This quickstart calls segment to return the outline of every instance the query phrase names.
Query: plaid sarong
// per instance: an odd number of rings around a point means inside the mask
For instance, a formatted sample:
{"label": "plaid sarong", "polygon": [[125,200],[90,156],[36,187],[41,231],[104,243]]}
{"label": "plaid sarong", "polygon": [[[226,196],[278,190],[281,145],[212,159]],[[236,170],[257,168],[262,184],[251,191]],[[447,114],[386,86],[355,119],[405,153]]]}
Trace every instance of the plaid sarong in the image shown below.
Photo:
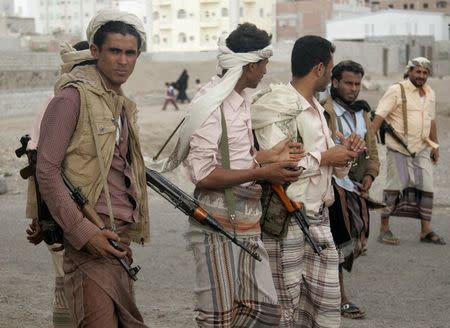
{"label": "plaid sarong", "polygon": [[279,327],[319,328],[330,327],[340,327],[340,294],[338,274],[339,257],[334,244],[329,225],[328,210],[325,208],[321,217],[313,219],[321,223],[311,223],[310,230],[312,237],[319,245],[326,246],[319,257],[314,252],[310,245],[306,242],[303,234],[296,221],[291,219],[288,228],[287,236],[281,240],[276,240],[263,234],[263,241],[269,255],[272,274],[279,301],[282,308],[282,317]]}
{"label": "plaid sarong", "polygon": [[195,227],[185,235],[189,243],[189,248],[193,250],[196,267],[196,277],[194,290],[196,301],[196,321],[199,327],[279,327],[280,311],[269,265],[268,255],[259,237],[250,237],[241,239],[247,248],[258,253],[262,257],[262,262],[258,262],[252,257],[225,237],[217,234],[199,230]]}
{"label": "plaid sarong", "polygon": [[431,220],[433,203],[433,165],[431,161],[428,149],[422,151],[413,158],[389,149],[387,151],[387,179],[386,188],[383,193],[384,195],[384,201],[387,205],[387,209],[382,212],[382,218],[387,218],[390,216],[397,216],[414,218],[429,221]]}

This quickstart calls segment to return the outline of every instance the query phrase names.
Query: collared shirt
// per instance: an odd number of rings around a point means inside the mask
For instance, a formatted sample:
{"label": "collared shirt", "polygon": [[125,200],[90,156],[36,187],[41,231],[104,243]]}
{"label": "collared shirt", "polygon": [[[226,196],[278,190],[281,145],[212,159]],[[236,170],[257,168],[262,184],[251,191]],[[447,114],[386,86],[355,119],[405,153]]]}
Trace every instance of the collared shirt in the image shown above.
{"label": "collared shirt", "polygon": [[[428,85],[424,85],[425,99],[420,97],[418,88],[413,85],[411,81],[408,79],[400,83],[404,86],[407,103],[407,112],[408,134],[406,138],[409,150],[417,153],[426,148],[429,144],[429,137],[431,125],[431,121],[435,119],[435,93]],[[399,85],[395,84],[386,91],[381,99],[376,110],[376,114],[386,119],[400,135],[404,136],[404,125],[401,93]],[[408,154],[404,148],[388,134],[386,134],[386,143],[387,147],[400,152],[404,154]]]}
{"label": "collared shirt", "polygon": [[[345,138],[347,138],[354,132],[358,134],[364,140],[367,130],[366,125],[364,119],[363,111],[361,110],[355,113],[354,117],[350,112],[345,109],[339,104],[333,100],[333,109],[336,114],[336,126],[340,128],[342,127],[342,132]],[[340,178],[334,176],[335,180],[338,185],[345,189],[352,192],[355,188],[354,184],[351,179],[347,176]],[[339,140],[335,140],[336,143],[339,143]]]}
{"label": "collared shirt", "polygon": [[[197,130],[190,136],[190,150],[184,164],[188,171],[192,182],[196,184],[200,181],[208,176],[216,167],[222,167],[222,157],[218,146],[222,135],[221,112],[222,107],[226,122],[229,146],[230,164],[230,169],[248,169],[256,167],[257,163],[255,159],[256,151],[254,147],[250,114],[250,100],[246,93],[239,94],[233,90],[231,94],[224,100],[221,107],[217,108]],[[201,89],[198,95],[207,92],[209,88],[214,86],[219,82],[219,78],[215,75],[210,82]],[[242,185],[249,185],[249,182]]]}
{"label": "collared shirt", "polygon": [[[303,146],[306,152],[306,156],[300,160],[298,165],[304,167],[305,169],[299,180],[291,184],[287,190],[287,194],[291,200],[303,202],[308,215],[313,216],[318,216],[324,206],[330,206],[334,200],[334,195],[331,184],[331,180],[333,172],[340,177],[345,176],[348,172],[349,167],[341,168],[335,168],[328,166],[321,166],[321,153],[336,145],[332,139],[324,114],[324,109],[314,97],[313,102],[313,106],[288,82],[287,88],[298,96],[298,101],[302,110],[295,120],[296,128],[302,138]],[[255,131],[261,149],[269,149],[289,135],[287,134],[295,135],[295,131],[283,131],[278,124],[272,124]]]}

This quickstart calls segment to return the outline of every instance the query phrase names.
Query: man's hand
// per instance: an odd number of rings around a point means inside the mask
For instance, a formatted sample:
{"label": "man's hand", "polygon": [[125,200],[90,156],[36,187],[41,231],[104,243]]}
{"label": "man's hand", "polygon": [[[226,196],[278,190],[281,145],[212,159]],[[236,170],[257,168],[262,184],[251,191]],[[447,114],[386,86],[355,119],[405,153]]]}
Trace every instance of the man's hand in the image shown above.
{"label": "man's hand", "polygon": [[362,191],[367,192],[368,192],[371,187],[371,186],[373,182],[373,177],[370,175],[364,175],[363,179],[362,180]]}
{"label": "man's hand", "polygon": [[41,228],[38,222],[37,218],[33,218],[31,223],[26,231],[29,242],[35,245],[39,244],[43,240],[43,236]]}
{"label": "man's hand", "polygon": [[346,147],[347,149],[357,153],[360,153],[366,150],[367,150],[366,144],[364,140],[358,135],[354,132],[347,138],[344,138],[343,134],[342,133],[338,131],[336,134],[340,141],[340,144]]}
{"label": "man's hand", "polygon": [[322,152],[321,166],[325,166],[342,167],[349,165],[353,159],[357,157],[358,153],[351,150],[348,150],[346,146],[340,145],[338,144],[324,152]]}
{"label": "man's hand", "polygon": [[125,251],[121,251],[116,249],[109,243],[108,239],[111,239],[120,242],[120,238],[116,233],[109,230],[100,230],[86,243],[85,247],[86,251],[93,255],[97,257],[117,257],[121,258],[126,256],[127,252]]}
{"label": "man's hand", "polygon": [[294,141],[290,138],[286,138],[271,148],[270,150],[273,154],[273,162],[292,161],[298,161],[305,156],[304,153],[304,149],[302,148],[302,144]]}
{"label": "man's hand", "polygon": [[294,182],[298,180],[303,170],[302,168],[297,166],[297,163],[293,162],[277,162],[279,163],[274,163],[266,165],[260,169],[264,170],[263,178],[271,183],[276,184],[283,184],[287,182]]}
{"label": "man's hand", "polygon": [[430,153],[430,157],[433,164],[437,164],[439,157],[439,148],[433,148]]}

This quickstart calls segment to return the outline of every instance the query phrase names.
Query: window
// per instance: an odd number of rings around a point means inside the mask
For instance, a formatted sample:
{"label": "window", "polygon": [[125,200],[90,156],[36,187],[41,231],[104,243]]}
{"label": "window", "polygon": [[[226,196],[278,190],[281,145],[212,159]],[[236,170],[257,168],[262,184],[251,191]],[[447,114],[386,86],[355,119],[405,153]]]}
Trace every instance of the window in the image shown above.
{"label": "window", "polygon": [[187,39],[186,34],[184,33],[179,33],[178,38],[178,42],[181,43],[186,43]]}
{"label": "window", "polygon": [[154,35],[153,38],[153,43],[155,44],[159,44],[160,40],[159,35]]}
{"label": "window", "polygon": [[436,7],[439,8],[447,8],[447,1],[439,1],[436,3]]}
{"label": "window", "polygon": [[408,9],[408,5],[406,4],[404,4],[403,7],[404,9]]}
{"label": "window", "polygon": [[189,39],[190,41],[194,41],[195,37],[194,39],[194,36],[190,36]]}
{"label": "window", "polygon": [[260,18],[263,18],[264,16],[264,9],[262,8],[260,8],[259,13]]}
{"label": "window", "polygon": [[154,11],[152,16],[153,18],[153,20],[158,20],[159,18],[159,12],[158,11]]}
{"label": "window", "polygon": [[163,43],[167,43],[167,38],[164,38],[162,39]]}
{"label": "window", "polygon": [[424,9],[428,9],[429,8],[428,3],[424,3],[423,6]]}
{"label": "window", "polygon": [[221,12],[222,17],[228,17],[228,8],[223,8],[222,7]]}
{"label": "window", "polygon": [[393,4],[389,4],[388,7],[392,9],[394,8],[394,5]]}
{"label": "window", "polygon": [[179,9],[181,10],[178,10],[177,14],[177,18],[179,19],[183,19],[186,18],[186,14],[187,15],[185,10],[183,9]]}
{"label": "window", "polygon": [[242,17],[243,17],[243,14],[244,12],[242,7],[240,7],[239,10],[239,16]]}
{"label": "window", "polygon": [[414,9],[414,4],[410,4],[409,7],[410,9]]}
{"label": "window", "polygon": [[205,11],[204,16],[205,14],[205,18],[209,18],[210,16],[210,15],[209,11]]}
{"label": "window", "polygon": [[208,42],[209,42],[210,38],[209,39],[209,35],[205,35],[205,41]]}

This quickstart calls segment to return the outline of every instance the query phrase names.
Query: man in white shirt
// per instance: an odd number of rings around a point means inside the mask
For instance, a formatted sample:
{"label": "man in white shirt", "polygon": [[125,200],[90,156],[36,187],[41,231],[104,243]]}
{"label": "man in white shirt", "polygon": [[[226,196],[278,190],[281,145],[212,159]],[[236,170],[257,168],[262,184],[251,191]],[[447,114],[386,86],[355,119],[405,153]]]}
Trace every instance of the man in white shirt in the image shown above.
{"label": "man in white shirt", "polygon": [[306,155],[297,165],[305,169],[299,180],[288,186],[286,193],[291,200],[303,202],[309,219],[311,234],[315,242],[324,248],[319,257],[305,240],[304,236],[296,221],[287,216],[287,231],[277,237],[263,231],[263,241],[269,254],[273,278],[282,310],[281,327],[340,327],[340,298],[338,274],[338,256],[330,230],[327,207],[333,203],[334,197],[331,181],[332,174],[342,177],[347,174],[351,163],[365,147],[365,142],[353,132],[346,140],[341,134],[340,145],[335,145],[331,137],[324,115],[324,109],[313,95],[324,90],[329,82],[333,65],[334,45],[319,36],[306,36],[297,40],[294,46],[291,59],[292,79],[288,84],[271,85],[269,89],[258,94],[252,107],[252,122],[260,149],[268,149],[288,136],[296,138],[303,143]]}

